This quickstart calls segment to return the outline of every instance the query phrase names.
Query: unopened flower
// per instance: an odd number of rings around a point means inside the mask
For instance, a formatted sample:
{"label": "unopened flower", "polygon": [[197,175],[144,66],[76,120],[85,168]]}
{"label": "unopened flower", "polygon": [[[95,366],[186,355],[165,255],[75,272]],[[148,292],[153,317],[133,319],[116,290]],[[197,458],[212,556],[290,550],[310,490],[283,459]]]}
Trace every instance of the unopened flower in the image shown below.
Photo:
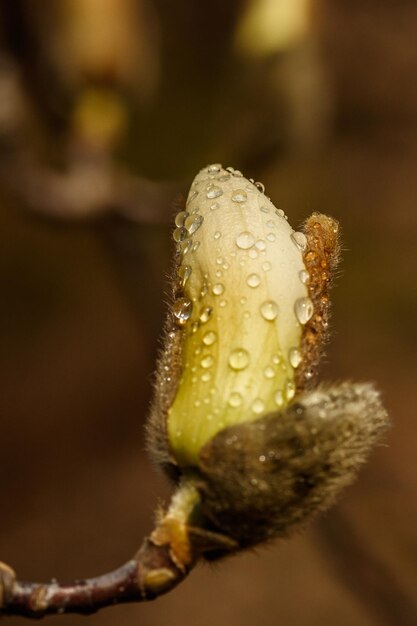
{"label": "unopened flower", "polygon": [[308,219],[302,231],[293,231],[283,210],[276,208],[264,193],[263,185],[244,178],[239,171],[213,164],[200,171],[191,187],[185,208],[176,215],[173,236],[177,248],[173,298],[164,350],[159,363],[156,394],[149,428],[151,448],[155,457],[171,474],[196,487],[206,525],[245,546],[287,532],[288,528],[328,506],[342,486],[350,482],[387,420],[377,394],[370,385],[343,385],[313,389],[327,331],[329,304],[328,291],[339,254],[338,224],[332,219],[315,213]]}

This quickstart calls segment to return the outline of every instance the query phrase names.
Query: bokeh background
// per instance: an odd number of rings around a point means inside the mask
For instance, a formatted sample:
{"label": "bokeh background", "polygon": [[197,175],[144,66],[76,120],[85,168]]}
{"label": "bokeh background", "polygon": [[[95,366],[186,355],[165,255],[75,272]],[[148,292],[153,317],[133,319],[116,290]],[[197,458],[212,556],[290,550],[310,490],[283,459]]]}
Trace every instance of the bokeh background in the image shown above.
{"label": "bokeh background", "polygon": [[[146,458],[143,434],[161,325],[164,317],[171,248],[172,203],[202,166],[215,160],[233,166],[266,185],[268,195],[287,212],[294,227],[315,209],[335,216],[343,225],[344,259],[334,296],[333,331],[322,378],[374,380],[381,390],[394,424],[384,443],[334,509],[292,540],[228,560],[216,568],[199,566],[180,587],[152,604],[113,607],[88,618],[69,616],[48,618],[48,624],[134,625],[265,626],[409,626],[417,624],[416,306],[417,302],[417,5],[415,0],[164,0],[1,0],[0,15],[0,558],[14,566],[22,579],[69,579],[103,573],[127,560],[151,528],[155,505],[168,497],[169,487]],[[5,618],[4,624],[23,625],[26,620]]]}

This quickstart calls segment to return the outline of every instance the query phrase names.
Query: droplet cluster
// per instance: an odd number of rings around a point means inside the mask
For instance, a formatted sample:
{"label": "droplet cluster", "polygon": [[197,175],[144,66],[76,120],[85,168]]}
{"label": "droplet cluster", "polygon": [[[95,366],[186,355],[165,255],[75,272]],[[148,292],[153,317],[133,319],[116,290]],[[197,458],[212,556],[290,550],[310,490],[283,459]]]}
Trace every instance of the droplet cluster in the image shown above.
{"label": "droplet cluster", "polygon": [[[178,264],[172,313],[175,322],[185,333],[183,370],[181,382],[171,411],[172,435],[179,445],[187,436],[187,443],[197,451],[200,445],[220,428],[244,419],[252,419],[269,411],[282,409],[295,395],[294,373],[303,360],[299,347],[302,328],[313,315],[313,307],[306,286],[310,278],[301,259],[308,243],[303,233],[291,230],[283,209],[276,209],[265,195],[262,183],[246,180],[240,171],[213,163],[199,173],[192,185],[185,209],[176,214],[173,238],[176,245]],[[297,295],[292,302],[286,300],[286,290],[281,285],[292,262],[295,268],[291,280],[299,285],[294,291]],[[299,259],[291,262],[286,259],[287,251],[290,258]],[[285,297],[281,302],[280,289]]]}

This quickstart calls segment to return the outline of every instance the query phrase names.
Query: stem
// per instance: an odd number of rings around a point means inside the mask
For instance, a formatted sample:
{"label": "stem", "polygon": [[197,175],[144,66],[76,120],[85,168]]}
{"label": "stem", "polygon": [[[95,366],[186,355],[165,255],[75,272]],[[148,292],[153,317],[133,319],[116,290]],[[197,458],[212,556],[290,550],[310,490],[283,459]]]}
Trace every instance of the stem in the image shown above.
{"label": "stem", "polygon": [[90,579],[76,581],[69,584],[61,584],[54,580],[49,583],[22,582],[17,580],[15,572],[4,563],[0,563],[0,617],[4,615],[18,615],[30,618],[39,618],[48,614],[75,613],[89,614],[112,604],[151,600],[169,591],[184,579],[197,561],[198,551],[191,543],[188,522],[194,514],[199,501],[197,491],[187,483],[179,487],[173,497],[171,505],[166,513],[161,516],[153,533],[145,540],[134,558],[112,572]]}

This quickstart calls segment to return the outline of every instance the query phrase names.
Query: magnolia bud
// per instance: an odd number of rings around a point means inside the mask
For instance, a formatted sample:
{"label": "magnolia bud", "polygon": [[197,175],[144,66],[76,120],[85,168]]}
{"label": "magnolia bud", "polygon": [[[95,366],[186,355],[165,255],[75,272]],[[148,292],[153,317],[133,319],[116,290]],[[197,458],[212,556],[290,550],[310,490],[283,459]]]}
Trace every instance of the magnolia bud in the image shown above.
{"label": "magnolia bud", "polygon": [[333,219],[314,213],[306,222],[303,233],[292,230],[283,211],[274,207],[261,184],[245,179],[240,172],[214,163],[200,171],[191,186],[185,209],[177,214],[173,236],[177,249],[172,303],[164,349],[159,363],[155,398],[149,426],[149,442],[155,459],[171,473],[195,485],[207,525],[246,546],[285,532],[293,524],[328,506],[341,487],[353,479],[355,472],[387,421],[377,393],[368,385],[342,385],[311,392],[328,327],[329,287],[339,254],[338,225]]}

